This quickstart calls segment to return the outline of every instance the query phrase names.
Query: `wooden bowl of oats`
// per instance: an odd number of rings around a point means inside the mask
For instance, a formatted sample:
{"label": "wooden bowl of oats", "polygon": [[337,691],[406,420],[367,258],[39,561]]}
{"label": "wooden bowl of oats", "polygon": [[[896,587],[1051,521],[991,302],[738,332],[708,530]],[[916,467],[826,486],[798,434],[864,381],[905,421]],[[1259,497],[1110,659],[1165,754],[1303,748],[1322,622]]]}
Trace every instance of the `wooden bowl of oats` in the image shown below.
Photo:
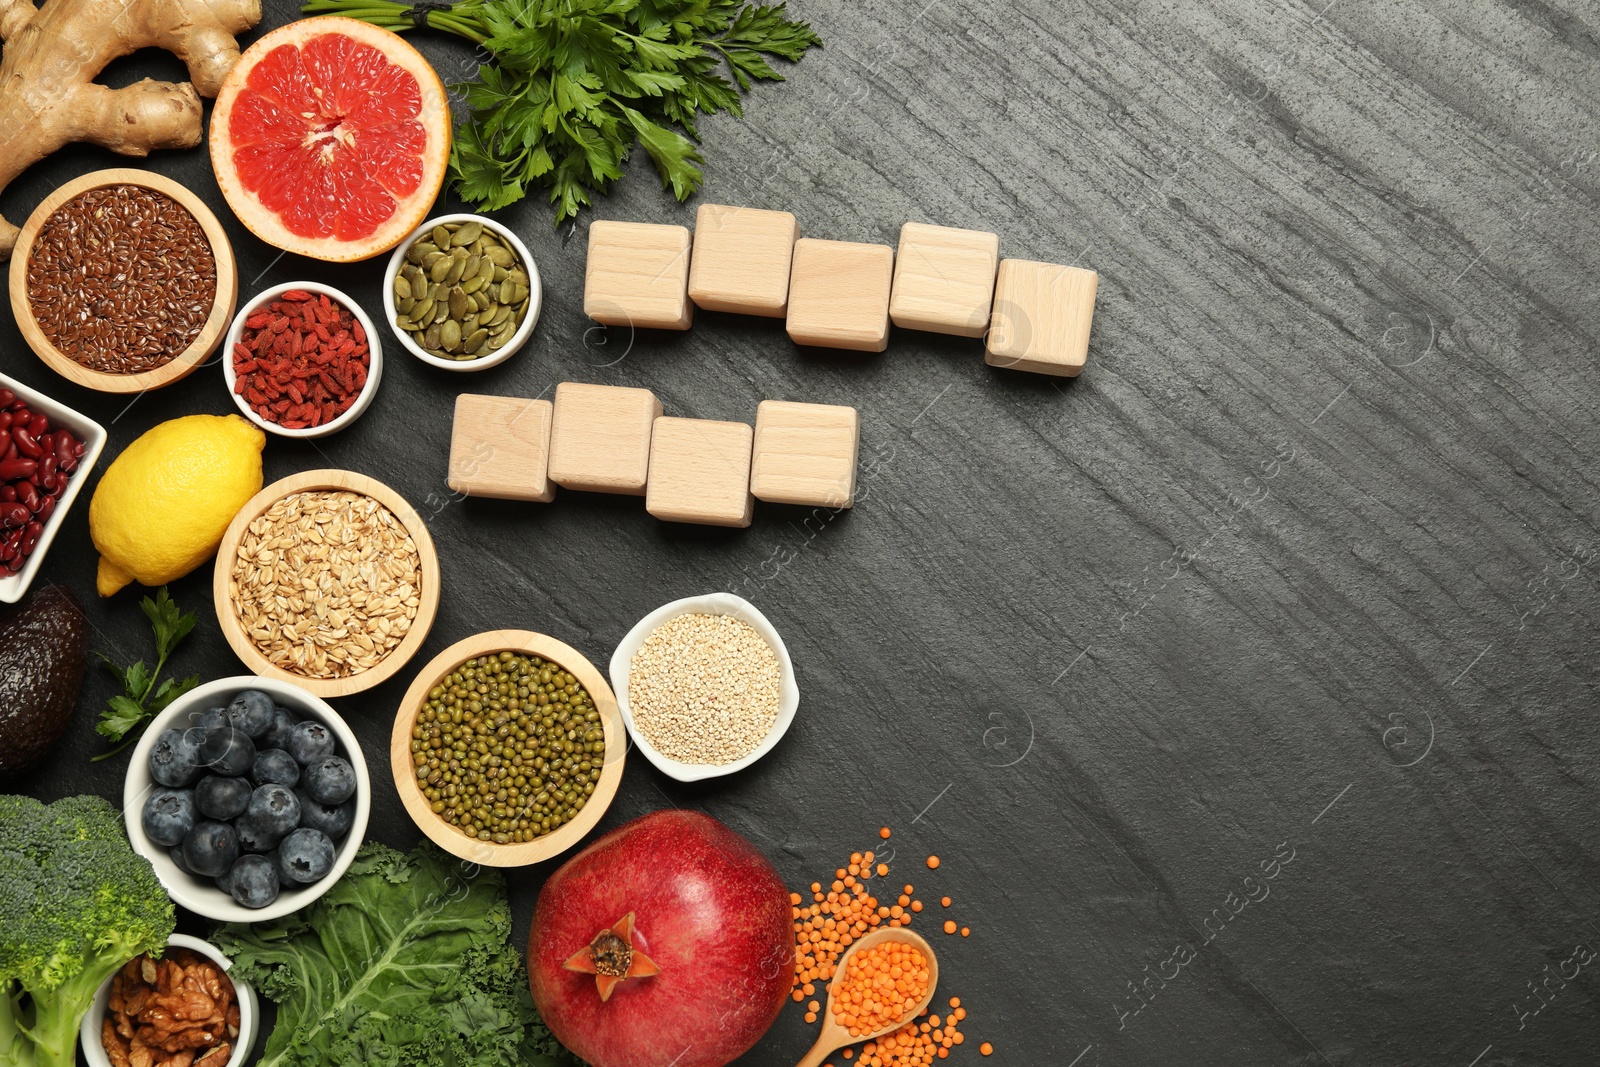
{"label": "wooden bowl of oats", "polygon": [[372,478],[343,470],[313,470],[290,476],[264,488],[240,510],[225,533],[216,558],[213,587],[219,625],[235,653],[257,675],[293,683],[319,697],[342,697],[377,686],[398,672],[423,645],[436,615],[440,592],[440,572],[435,548],[422,518],[400,494]]}

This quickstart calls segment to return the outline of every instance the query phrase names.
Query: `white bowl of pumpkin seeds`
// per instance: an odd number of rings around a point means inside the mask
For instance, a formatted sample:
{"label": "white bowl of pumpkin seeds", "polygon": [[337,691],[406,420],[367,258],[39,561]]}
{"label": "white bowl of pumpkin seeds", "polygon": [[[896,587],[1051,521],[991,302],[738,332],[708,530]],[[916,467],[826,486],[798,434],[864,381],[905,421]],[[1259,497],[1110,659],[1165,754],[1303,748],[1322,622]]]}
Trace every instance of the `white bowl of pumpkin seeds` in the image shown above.
{"label": "white bowl of pumpkin seeds", "polygon": [[391,254],[383,285],[386,318],[404,348],[419,360],[445,370],[463,372],[483,370],[504,362],[524,345],[535,328],[542,306],[542,285],[534,259],[525,244],[508,228],[479,214],[461,213],[431,218],[405,238]]}

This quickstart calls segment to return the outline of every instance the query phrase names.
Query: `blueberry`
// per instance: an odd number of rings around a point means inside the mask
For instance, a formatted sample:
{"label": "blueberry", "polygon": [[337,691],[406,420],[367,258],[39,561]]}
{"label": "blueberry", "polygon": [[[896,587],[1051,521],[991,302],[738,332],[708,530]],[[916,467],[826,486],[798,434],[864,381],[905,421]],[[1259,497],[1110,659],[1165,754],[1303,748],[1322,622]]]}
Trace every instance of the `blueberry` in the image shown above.
{"label": "blueberry", "polygon": [[279,706],[274,706],[273,725],[260,740],[260,747],[281,749],[285,747],[288,735],[298,720],[289,709]]}
{"label": "blueberry", "polygon": [[314,799],[302,789],[296,789],[296,795],[301,805],[300,825],[322,831],[334,840],[341,839],[348,833],[353,822],[355,806],[355,799],[351,798],[338,805],[326,805]]}
{"label": "blueberry", "polygon": [[245,733],[230,726],[223,726],[207,732],[200,747],[199,756],[201,765],[215,774],[230,777],[237,777],[245,774],[253,763],[256,752],[253,742]]}
{"label": "blueberry", "polygon": [[258,690],[245,690],[237,694],[227,708],[227,716],[230,724],[253,739],[262,738],[274,725],[275,706],[270,696]]}
{"label": "blueberry", "polygon": [[338,756],[329,756],[306,767],[304,790],[314,799],[326,804],[337,805],[350,798],[355,793],[356,783],[354,771],[350,763]]}
{"label": "blueberry", "polygon": [[234,828],[227,823],[214,821],[203,821],[196,824],[184,839],[182,846],[185,860],[189,868],[197,875],[216,878],[222,875],[230,868],[239,854],[239,841]]}
{"label": "blueberry", "polygon": [[196,822],[195,792],[188,790],[159,789],[153,792],[144,805],[141,823],[145,834],[154,843],[168,847],[180,844]]}
{"label": "blueberry", "polygon": [[199,751],[198,738],[191,735],[189,731],[173,728],[163,731],[150,751],[149,762],[151,776],[161,785],[176,789],[190,784],[199,773]]}
{"label": "blueberry", "polygon": [[218,706],[206,709],[193,719],[192,726],[206,731],[229,725],[226,708]]}
{"label": "blueberry", "polygon": [[319,830],[308,828],[300,828],[287,835],[279,846],[279,865],[282,872],[288,875],[291,884],[308,884],[319,880],[328,874],[333,866],[335,854],[334,846],[328,835]]}
{"label": "blueberry", "polygon": [[247,779],[209,775],[200,780],[195,789],[195,803],[202,815],[211,819],[231,821],[245,812],[253,789]]}
{"label": "blueberry", "polygon": [[247,815],[236,820],[234,825],[242,850],[254,853],[269,853],[276,849],[282,837],[281,833],[268,831],[262,828]]}
{"label": "blueberry", "polygon": [[183,850],[181,844],[169,848],[169,857],[180,870],[187,875],[194,876],[193,870],[189,868],[187,862],[183,857]]}
{"label": "blueberry", "polygon": [[301,813],[299,802],[294,793],[286,786],[275,783],[268,783],[255,789],[250,797],[246,817],[262,834],[286,834],[298,825]]}
{"label": "blueberry", "polygon": [[296,785],[300,777],[300,766],[285,750],[269,748],[259,750],[251,768],[250,779],[258,786],[270,783],[280,784],[291,788]]}
{"label": "blueberry", "polygon": [[297,762],[304,766],[334,754],[336,742],[331,731],[320,722],[306,720],[295,725],[291,730],[283,746]]}
{"label": "blueberry", "polygon": [[237,903],[244,907],[257,909],[266,907],[277,898],[279,891],[278,873],[272,861],[261,855],[245,855],[236,860],[227,875],[227,889]]}

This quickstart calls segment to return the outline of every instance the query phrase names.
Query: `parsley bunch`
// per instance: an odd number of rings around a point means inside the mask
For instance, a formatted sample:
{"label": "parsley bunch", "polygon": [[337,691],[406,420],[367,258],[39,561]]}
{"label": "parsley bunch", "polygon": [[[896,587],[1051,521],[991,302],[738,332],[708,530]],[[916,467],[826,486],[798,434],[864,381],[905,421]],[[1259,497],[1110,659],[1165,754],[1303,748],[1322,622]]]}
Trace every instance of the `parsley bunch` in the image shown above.
{"label": "parsley bunch", "polygon": [[[697,189],[702,177],[697,116],[724,111],[742,115],[740,95],[757,80],[784,80],[768,61],[772,56],[795,62],[821,41],[806,23],[787,19],[784,2],[769,6],[738,0],[460,0],[447,9],[427,12],[427,25],[472,40],[490,53],[493,61],[479,68],[478,81],[464,87],[470,114],[456,134],[450,165],[454,188],[463,199],[488,210],[506,207],[534,188],[548,188],[558,225],[591,203],[591,193],[605,192],[636,144],[644,146],[663,182],[682,202]],[[385,0],[308,0],[306,13],[350,16],[400,32],[415,27],[410,4]]]}
{"label": "parsley bunch", "polygon": [[152,672],[141,660],[126,668],[119,667],[103,653],[95,653],[123,686],[123,694],[111,697],[95,728],[100,734],[117,745],[91,759],[96,762],[109,758],[137,739],[145,723],[177,698],[200,684],[198,676],[160,679],[169,657],[192,630],[198,620],[195,613],[181,611],[170,598],[166,587],[161,587],[155,599],[143,597],[140,607],[151,623],[156,643],[156,665]]}

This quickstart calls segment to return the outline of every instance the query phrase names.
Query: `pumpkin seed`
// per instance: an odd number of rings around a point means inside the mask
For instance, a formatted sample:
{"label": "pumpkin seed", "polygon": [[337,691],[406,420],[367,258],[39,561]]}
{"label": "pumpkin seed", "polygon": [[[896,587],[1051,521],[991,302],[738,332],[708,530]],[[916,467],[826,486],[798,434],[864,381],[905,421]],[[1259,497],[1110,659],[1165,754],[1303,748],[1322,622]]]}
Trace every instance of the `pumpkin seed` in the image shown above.
{"label": "pumpkin seed", "polygon": [[411,289],[409,281],[402,273],[396,276],[393,289],[395,297],[397,301],[402,301],[411,297]]}
{"label": "pumpkin seed", "polygon": [[427,327],[424,333],[424,340],[423,347],[427,349],[434,349],[439,347],[441,328],[439,324],[434,324]]}
{"label": "pumpkin seed", "polygon": [[441,256],[432,263],[429,272],[430,279],[435,282],[443,282],[455,265],[455,260],[447,256]]}
{"label": "pumpkin seed", "polygon": [[453,234],[443,225],[436,225],[431,232],[431,241],[440,249],[444,249],[451,246]]}
{"label": "pumpkin seed", "polygon": [[446,319],[441,323],[440,336],[440,345],[448,351],[456,351],[460,346],[462,341],[460,323],[453,319]]}
{"label": "pumpkin seed", "polygon": [[469,246],[476,242],[483,231],[482,224],[474,221],[461,224],[451,238],[451,243],[456,246]]}
{"label": "pumpkin seed", "polygon": [[460,287],[455,287],[450,290],[448,301],[451,316],[458,320],[464,317],[468,311],[468,301],[464,290]]}
{"label": "pumpkin seed", "polygon": [[430,297],[425,297],[415,302],[414,307],[407,312],[407,317],[420,324],[425,324],[429,320],[436,302]]}

